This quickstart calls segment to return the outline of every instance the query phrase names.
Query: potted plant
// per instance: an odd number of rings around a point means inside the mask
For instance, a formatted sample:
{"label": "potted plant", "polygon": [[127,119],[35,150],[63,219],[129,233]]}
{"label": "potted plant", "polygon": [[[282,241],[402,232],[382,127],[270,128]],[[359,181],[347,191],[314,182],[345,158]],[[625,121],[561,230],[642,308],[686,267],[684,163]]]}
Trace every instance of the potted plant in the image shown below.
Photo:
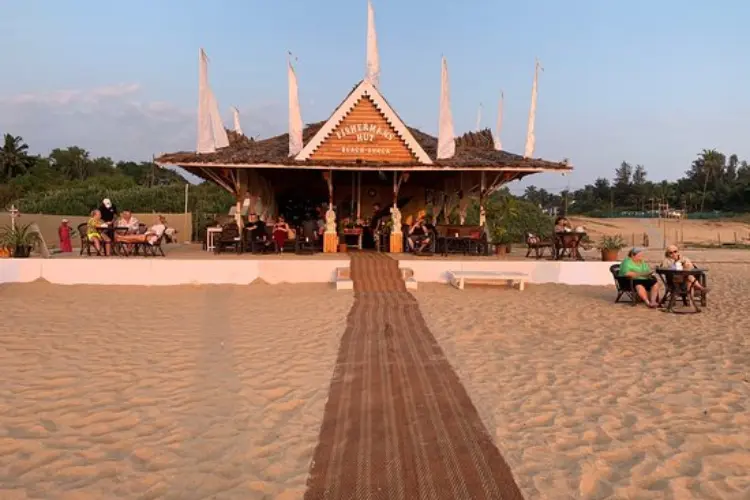
{"label": "potted plant", "polygon": [[603,261],[612,262],[619,260],[619,251],[627,246],[622,236],[618,234],[613,236],[603,235],[600,241],[598,247],[601,251]]}
{"label": "potted plant", "polygon": [[37,231],[30,228],[31,224],[25,225],[16,225],[15,227],[7,226],[0,232],[0,246],[10,250],[11,256],[15,258],[29,258],[31,250],[39,244],[41,240],[40,234]]}
{"label": "potted plant", "polygon": [[492,230],[492,242],[495,247],[495,251],[496,255],[502,255],[509,254],[511,250],[511,246],[512,240],[511,236],[506,229],[498,226]]}

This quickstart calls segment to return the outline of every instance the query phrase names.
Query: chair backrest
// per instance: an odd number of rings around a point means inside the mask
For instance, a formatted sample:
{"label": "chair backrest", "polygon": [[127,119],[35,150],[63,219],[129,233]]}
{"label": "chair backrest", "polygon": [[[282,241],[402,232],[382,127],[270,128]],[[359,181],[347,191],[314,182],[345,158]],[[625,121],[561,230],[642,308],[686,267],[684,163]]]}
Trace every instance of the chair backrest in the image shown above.
{"label": "chair backrest", "polygon": [[222,226],[221,240],[226,240],[235,238],[239,236],[239,230],[236,222],[232,222]]}
{"label": "chair backrest", "polygon": [[86,223],[82,223],[77,226],[77,230],[82,244],[88,241],[88,235],[87,237],[88,229],[88,224]]}
{"label": "chair backrest", "polygon": [[631,285],[631,281],[629,277],[620,276],[620,263],[610,266],[610,271],[612,275],[618,290],[628,289]]}

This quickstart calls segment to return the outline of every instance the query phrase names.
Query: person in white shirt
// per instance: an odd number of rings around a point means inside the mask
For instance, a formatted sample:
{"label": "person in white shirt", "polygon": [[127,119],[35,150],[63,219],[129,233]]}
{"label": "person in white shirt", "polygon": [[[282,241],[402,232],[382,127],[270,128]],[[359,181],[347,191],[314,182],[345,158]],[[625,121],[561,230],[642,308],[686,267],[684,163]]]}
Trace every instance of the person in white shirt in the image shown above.
{"label": "person in white shirt", "polygon": [[117,235],[116,241],[129,244],[136,243],[147,243],[153,246],[166,231],[166,221],[165,217],[160,215],[155,222],[144,234],[124,235]]}
{"label": "person in white shirt", "polygon": [[132,216],[132,212],[125,210],[121,215],[116,224],[117,228],[127,228],[127,234],[137,234],[139,231],[139,227],[140,221],[136,217]]}

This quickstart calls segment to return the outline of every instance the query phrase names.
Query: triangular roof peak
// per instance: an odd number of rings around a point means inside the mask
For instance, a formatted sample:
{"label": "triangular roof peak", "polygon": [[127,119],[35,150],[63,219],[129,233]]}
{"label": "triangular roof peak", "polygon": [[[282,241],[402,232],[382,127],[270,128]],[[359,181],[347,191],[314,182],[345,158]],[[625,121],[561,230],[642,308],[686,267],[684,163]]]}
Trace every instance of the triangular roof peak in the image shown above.
{"label": "triangular roof peak", "polygon": [[373,85],[366,81],[361,81],[338,107],[324,125],[310,140],[295,158],[299,161],[309,160],[317,150],[351,112],[357,103],[363,98],[369,98],[407,148],[421,164],[430,165],[434,162],[416,140],[407,127],[379,91]]}

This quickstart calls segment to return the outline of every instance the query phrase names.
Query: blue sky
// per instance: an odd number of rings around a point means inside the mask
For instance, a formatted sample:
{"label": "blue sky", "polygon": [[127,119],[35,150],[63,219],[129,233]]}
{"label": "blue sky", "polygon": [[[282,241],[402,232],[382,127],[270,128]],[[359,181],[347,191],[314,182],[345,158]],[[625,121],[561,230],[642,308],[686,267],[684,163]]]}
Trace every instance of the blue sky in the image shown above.
{"label": "blue sky", "polygon": [[[458,133],[474,128],[479,102],[483,103],[484,126],[493,126],[500,89],[505,92],[503,147],[514,152],[523,152],[535,56],[539,57],[545,69],[539,84],[536,155],[553,160],[569,157],[577,169],[571,177],[533,176],[528,181],[547,188],[579,187],[599,176],[610,176],[622,159],[645,165],[652,179],[678,178],[702,148],[714,148],[750,159],[746,120],[750,110],[747,88],[750,66],[744,50],[750,46],[750,3],[731,0],[713,3],[671,0],[626,2],[539,0],[531,2],[404,0],[374,0],[379,41],[382,91],[407,124],[436,134],[441,54],[449,60],[454,121]],[[148,159],[153,153],[194,148],[198,48],[204,46],[211,60],[210,80],[229,125],[231,105],[240,107],[245,134],[265,136],[286,131],[286,50],[296,53],[304,121],[324,120],[365,72],[366,0],[215,0],[132,0],[127,2],[27,0],[3,3],[0,25],[0,69],[0,131],[23,136],[37,153],[73,143],[116,159]]]}

